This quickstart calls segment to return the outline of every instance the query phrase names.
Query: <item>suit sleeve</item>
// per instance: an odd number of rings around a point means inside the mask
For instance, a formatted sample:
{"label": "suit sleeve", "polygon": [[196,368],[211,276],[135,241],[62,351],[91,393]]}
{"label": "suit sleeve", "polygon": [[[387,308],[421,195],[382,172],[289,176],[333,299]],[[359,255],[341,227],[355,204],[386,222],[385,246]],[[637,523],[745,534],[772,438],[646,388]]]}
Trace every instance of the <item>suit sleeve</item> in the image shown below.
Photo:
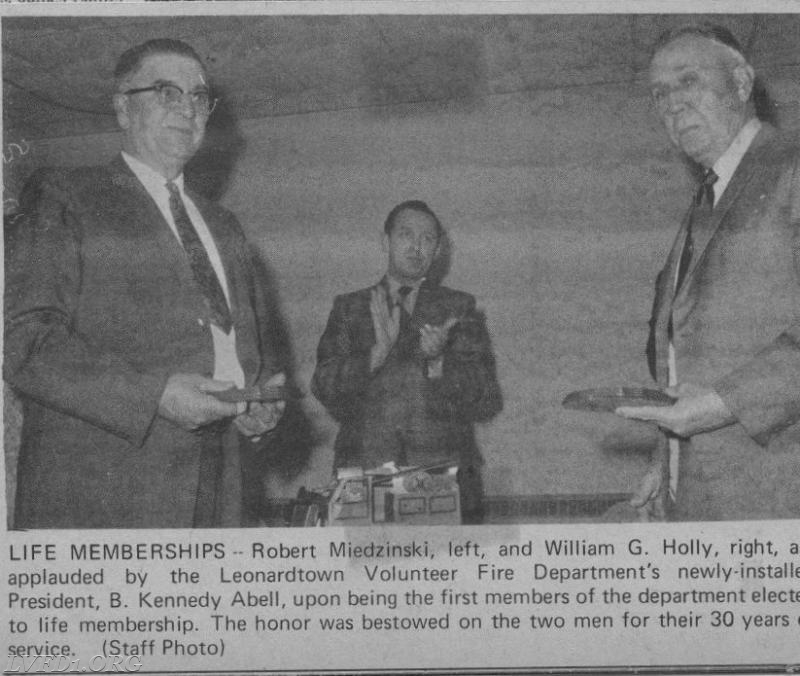
{"label": "suit sleeve", "polygon": [[765,446],[778,434],[800,420],[800,325],[794,325],[780,334],[774,342],[754,356],[748,363],[719,380],[714,388],[749,435],[758,443]]}
{"label": "suit sleeve", "polygon": [[6,240],[4,365],[4,378],[16,390],[43,405],[93,424],[138,445],[144,442],[155,416],[168,373],[138,371],[117,354],[106,353],[94,347],[90,336],[82,335],[74,322],[82,295],[80,210],[73,202],[69,183],[63,174],[51,172],[34,177],[24,193],[20,206],[26,215],[17,219]]}
{"label": "suit sleeve", "polygon": [[429,380],[428,407],[432,414],[441,418],[451,418],[477,422],[487,421],[502,410],[502,396],[496,374],[495,360],[484,316],[475,309],[475,299],[469,295],[463,318],[451,331],[444,353],[442,377]]}
{"label": "suit sleeve", "polygon": [[[796,322],[779,333],[774,341],[755,354],[751,360],[716,382],[714,388],[751,438],[764,447],[779,433],[800,421],[800,317]],[[800,312],[800,174],[795,160],[791,177],[790,203],[786,211],[789,215],[793,236],[793,245],[790,253],[793,257],[795,306]]]}
{"label": "suit sleeve", "polygon": [[314,394],[334,418],[340,421],[348,417],[350,411],[357,408],[370,380],[370,352],[358,348],[352,330],[350,318],[354,315],[347,311],[345,300],[341,297],[337,297],[317,349],[317,365],[312,379],[311,388]]}

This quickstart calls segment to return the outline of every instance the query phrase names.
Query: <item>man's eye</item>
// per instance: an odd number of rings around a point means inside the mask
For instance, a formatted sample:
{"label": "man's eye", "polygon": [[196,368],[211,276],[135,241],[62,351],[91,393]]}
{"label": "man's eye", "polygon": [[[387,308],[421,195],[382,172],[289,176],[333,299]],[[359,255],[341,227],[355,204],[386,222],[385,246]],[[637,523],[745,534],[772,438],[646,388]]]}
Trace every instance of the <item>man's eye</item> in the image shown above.
{"label": "man's eye", "polygon": [[205,90],[201,90],[190,93],[193,103],[205,106],[207,106],[210,99],[209,92]]}
{"label": "man's eye", "polygon": [[698,82],[698,78],[696,74],[687,74],[682,76],[680,80],[681,86],[687,88],[695,86]]}
{"label": "man's eye", "polygon": [[174,85],[164,84],[160,86],[159,91],[165,102],[169,104],[179,102],[182,97],[182,90]]}

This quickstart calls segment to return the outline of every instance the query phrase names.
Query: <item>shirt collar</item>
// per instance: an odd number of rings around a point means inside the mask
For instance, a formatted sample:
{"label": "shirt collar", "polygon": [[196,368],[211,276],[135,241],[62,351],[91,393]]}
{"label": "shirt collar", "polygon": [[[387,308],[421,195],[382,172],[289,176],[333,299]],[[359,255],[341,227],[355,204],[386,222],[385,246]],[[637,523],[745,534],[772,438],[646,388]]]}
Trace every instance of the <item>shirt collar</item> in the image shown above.
{"label": "shirt collar", "polygon": [[[167,179],[162,175],[140,160],[124,151],[121,154],[126,163],[150,194],[161,194],[166,192],[166,187]],[[172,181],[178,188],[180,193],[183,193],[184,183],[184,178],[182,173]]]}
{"label": "shirt collar", "polygon": [[716,204],[731,179],[742,159],[763,124],[754,116],[744,125],[722,156],[713,164],[712,169],[719,178],[714,186]]}
{"label": "shirt collar", "polygon": [[[402,303],[408,313],[411,314],[416,304],[416,300],[421,286],[425,281],[425,277],[411,284],[405,284],[393,278],[388,273],[383,277],[382,284],[386,287],[387,296],[390,306],[396,303]],[[400,297],[399,289],[404,286],[412,290],[403,298]]]}
{"label": "shirt collar", "polygon": [[385,277],[388,288],[393,297],[397,294],[399,288],[403,286],[410,287],[413,292],[417,291],[426,278],[422,278],[411,284],[402,283],[387,273],[386,277]]}

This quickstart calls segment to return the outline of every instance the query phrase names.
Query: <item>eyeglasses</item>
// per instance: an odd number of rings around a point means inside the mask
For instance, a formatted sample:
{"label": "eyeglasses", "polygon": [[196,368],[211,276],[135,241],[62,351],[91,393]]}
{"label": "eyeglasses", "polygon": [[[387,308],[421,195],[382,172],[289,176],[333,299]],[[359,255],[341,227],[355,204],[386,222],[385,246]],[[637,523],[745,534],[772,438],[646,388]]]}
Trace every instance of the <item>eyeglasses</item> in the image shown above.
{"label": "eyeglasses", "polygon": [[[156,92],[160,104],[165,107],[177,107],[182,103],[185,92],[179,86],[168,83],[158,83],[151,86],[131,89],[121,92],[125,95],[132,95],[151,91]],[[189,99],[195,112],[202,115],[210,115],[216,107],[218,100],[217,98],[211,98],[208,91],[202,89],[188,92]]]}
{"label": "eyeglasses", "polygon": [[673,95],[677,95],[681,101],[685,99],[694,100],[702,88],[701,83],[696,74],[691,73],[682,76],[676,84],[663,84],[653,88],[651,91],[651,98],[654,106],[659,113],[663,113],[672,105],[673,99]]}
{"label": "eyeglasses", "polygon": [[670,109],[676,100],[680,103],[688,101],[694,103],[707,91],[711,91],[713,82],[717,77],[727,80],[730,71],[723,67],[705,66],[701,69],[693,70],[680,74],[676,81],[658,83],[651,90],[651,99],[656,110],[659,114],[663,114]]}

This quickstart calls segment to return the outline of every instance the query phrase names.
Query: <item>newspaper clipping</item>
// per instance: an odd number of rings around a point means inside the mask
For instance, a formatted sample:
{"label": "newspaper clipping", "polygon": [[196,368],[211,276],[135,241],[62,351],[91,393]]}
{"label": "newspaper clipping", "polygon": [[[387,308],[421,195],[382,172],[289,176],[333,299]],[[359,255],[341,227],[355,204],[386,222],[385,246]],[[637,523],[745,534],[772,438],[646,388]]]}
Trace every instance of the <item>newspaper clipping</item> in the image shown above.
{"label": "newspaper clipping", "polygon": [[681,3],[339,2],[10,3],[1,5],[4,211],[3,481],[0,595],[3,673],[273,674],[284,673],[792,673],[800,668],[800,15],[792,1]]}

